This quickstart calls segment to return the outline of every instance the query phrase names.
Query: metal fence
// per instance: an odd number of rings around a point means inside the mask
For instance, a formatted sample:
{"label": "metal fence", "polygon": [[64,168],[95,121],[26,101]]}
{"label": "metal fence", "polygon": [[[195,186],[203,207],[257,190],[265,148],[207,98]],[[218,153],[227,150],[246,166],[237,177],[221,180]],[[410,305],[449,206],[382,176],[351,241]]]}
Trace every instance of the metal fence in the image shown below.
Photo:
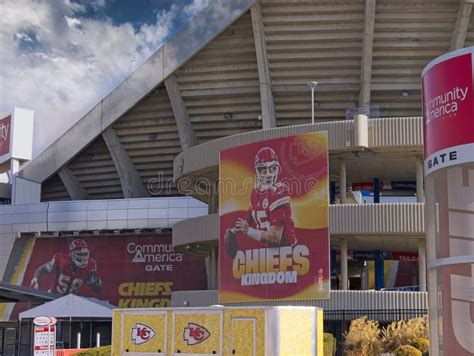
{"label": "metal fence", "polygon": [[405,320],[423,316],[427,314],[427,309],[381,309],[379,310],[324,310],[324,332],[333,334],[337,340],[337,351],[336,355],[343,355],[344,334],[348,331],[351,321],[364,316],[371,320],[377,320],[381,326],[385,326],[391,323],[392,321]]}
{"label": "metal fence", "polygon": [[0,356],[11,356],[15,355],[16,348],[17,334],[17,329],[14,327],[0,327]]}

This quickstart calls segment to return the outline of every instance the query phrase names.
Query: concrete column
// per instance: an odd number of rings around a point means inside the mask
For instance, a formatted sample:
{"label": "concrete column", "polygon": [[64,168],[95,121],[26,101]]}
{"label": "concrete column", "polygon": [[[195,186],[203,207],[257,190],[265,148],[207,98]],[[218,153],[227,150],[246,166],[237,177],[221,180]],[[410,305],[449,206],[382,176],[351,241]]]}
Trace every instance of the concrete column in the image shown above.
{"label": "concrete column", "polygon": [[15,175],[19,172],[20,168],[20,161],[17,159],[13,158],[12,160],[11,158],[11,174],[12,176]]}
{"label": "concrete column", "polygon": [[210,185],[209,192],[208,213],[209,214],[213,214],[218,213],[218,203],[219,199],[218,190],[218,182],[216,181],[212,181]]}
{"label": "concrete column", "polygon": [[346,191],[347,180],[346,177],[346,162],[342,159],[340,159],[339,172],[339,184],[340,198],[340,202],[341,204],[345,204],[347,202]]}
{"label": "concrete column", "polygon": [[357,148],[368,148],[368,116],[363,114],[356,114],[354,117],[354,146]]}
{"label": "concrete column", "polygon": [[419,268],[418,272],[419,276],[419,280],[418,282],[420,291],[427,291],[426,272],[426,240],[424,239],[419,239],[418,242],[418,260]]}
{"label": "concrete column", "polygon": [[209,285],[211,290],[216,290],[217,288],[217,247],[213,246],[211,249],[210,254],[210,278],[211,280]]}
{"label": "concrete column", "polygon": [[342,238],[341,243],[341,286],[342,290],[347,290],[348,288],[348,251],[347,240]]}
{"label": "concrete column", "polygon": [[425,202],[424,183],[424,182],[423,161],[421,157],[416,157],[416,186],[417,202],[422,203],[420,202]]}

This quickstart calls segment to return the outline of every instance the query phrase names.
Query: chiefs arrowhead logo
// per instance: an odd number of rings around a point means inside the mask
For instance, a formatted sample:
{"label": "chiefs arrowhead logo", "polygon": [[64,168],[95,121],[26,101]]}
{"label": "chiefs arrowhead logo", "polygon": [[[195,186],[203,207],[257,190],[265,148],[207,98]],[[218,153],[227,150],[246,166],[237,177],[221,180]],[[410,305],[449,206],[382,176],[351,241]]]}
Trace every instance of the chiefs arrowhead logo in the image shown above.
{"label": "chiefs arrowhead logo", "polygon": [[194,345],[202,342],[207,339],[211,335],[209,331],[205,328],[197,324],[192,323],[188,323],[188,328],[187,326],[184,330],[183,337],[186,342],[187,342],[187,345]]}
{"label": "chiefs arrowhead logo", "polygon": [[150,327],[146,325],[140,323],[136,323],[134,327],[132,328],[132,332],[131,337],[135,345],[140,345],[145,343],[151,340],[156,334],[154,330]]}

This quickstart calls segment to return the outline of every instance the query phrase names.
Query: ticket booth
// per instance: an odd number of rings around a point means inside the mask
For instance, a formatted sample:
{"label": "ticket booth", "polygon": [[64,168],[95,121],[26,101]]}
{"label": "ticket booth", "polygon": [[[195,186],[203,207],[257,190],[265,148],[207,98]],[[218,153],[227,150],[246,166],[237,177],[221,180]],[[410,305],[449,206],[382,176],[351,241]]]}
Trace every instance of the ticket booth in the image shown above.
{"label": "ticket booth", "polygon": [[115,309],[113,317],[113,355],[139,355],[239,355],[243,356],[286,355],[322,355],[323,335],[323,319],[322,310],[314,307],[211,307],[207,308],[145,309]]}

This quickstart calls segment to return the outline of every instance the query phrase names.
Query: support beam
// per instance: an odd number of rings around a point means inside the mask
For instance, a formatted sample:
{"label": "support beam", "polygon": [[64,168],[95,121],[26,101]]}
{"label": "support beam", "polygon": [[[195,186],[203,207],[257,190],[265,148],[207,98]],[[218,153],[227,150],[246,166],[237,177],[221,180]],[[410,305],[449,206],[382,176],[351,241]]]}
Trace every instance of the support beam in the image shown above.
{"label": "support beam", "polygon": [[263,23],[259,1],[257,1],[251,8],[251,15],[257,61],[259,78],[260,92],[262,116],[262,127],[265,129],[276,127],[275,107],[273,98],[268,57],[267,52]]}
{"label": "support beam", "polygon": [[182,97],[180,91],[175,75],[171,74],[165,81],[165,85],[170,101],[175,118],[182,150],[185,150],[199,143],[195,134],[194,129],[189,116]]}
{"label": "support beam", "polygon": [[349,287],[348,280],[348,248],[347,241],[344,237],[341,241],[341,269],[340,267],[341,273],[341,289],[346,291]]}
{"label": "support beam", "polygon": [[419,239],[418,242],[418,250],[419,276],[419,280],[418,282],[420,291],[427,291],[426,276],[426,240],[424,239]]}
{"label": "support beam", "polygon": [[209,190],[208,211],[209,214],[214,214],[218,213],[219,207],[219,193],[218,186],[219,182],[216,180],[214,180],[210,182]]}
{"label": "support beam", "polygon": [[66,166],[65,166],[59,170],[58,174],[64,185],[69,195],[72,200],[86,200],[90,198],[86,190],[77,179],[70,169]]}
{"label": "support beam", "polygon": [[346,174],[346,163],[344,159],[340,159],[339,172],[339,186],[340,200],[340,204],[344,204],[347,202],[346,187],[347,183]]}
{"label": "support beam", "polygon": [[111,126],[102,132],[102,136],[108,148],[118,173],[123,192],[124,198],[132,198],[147,197],[150,195],[148,191],[144,186],[142,178],[136,169],[127,152],[118,137],[115,131]]}
{"label": "support beam", "polygon": [[424,183],[423,161],[423,157],[416,157],[416,188],[417,202],[421,203],[425,202]]}
{"label": "support beam", "polygon": [[466,37],[470,20],[472,9],[472,3],[468,3],[461,0],[459,4],[459,8],[451,39],[450,47],[449,49],[450,51],[462,48],[464,47]]}
{"label": "support beam", "polygon": [[210,278],[211,278],[210,287],[211,290],[215,290],[218,289],[218,281],[217,283],[218,278],[216,277],[218,277],[217,272],[218,274],[217,265],[217,247],[213,246],[212,245],[210,252],[210,271],[211,269]]}
{"label": "support beam", "polygon": [[359,97],[359,107],[370,106],[371,94],[372,61],[373,55],[374,32],[375,18],[376,0],[365,0],[365,11],[364,28],[363,45],[361,67],[361,85]]}

